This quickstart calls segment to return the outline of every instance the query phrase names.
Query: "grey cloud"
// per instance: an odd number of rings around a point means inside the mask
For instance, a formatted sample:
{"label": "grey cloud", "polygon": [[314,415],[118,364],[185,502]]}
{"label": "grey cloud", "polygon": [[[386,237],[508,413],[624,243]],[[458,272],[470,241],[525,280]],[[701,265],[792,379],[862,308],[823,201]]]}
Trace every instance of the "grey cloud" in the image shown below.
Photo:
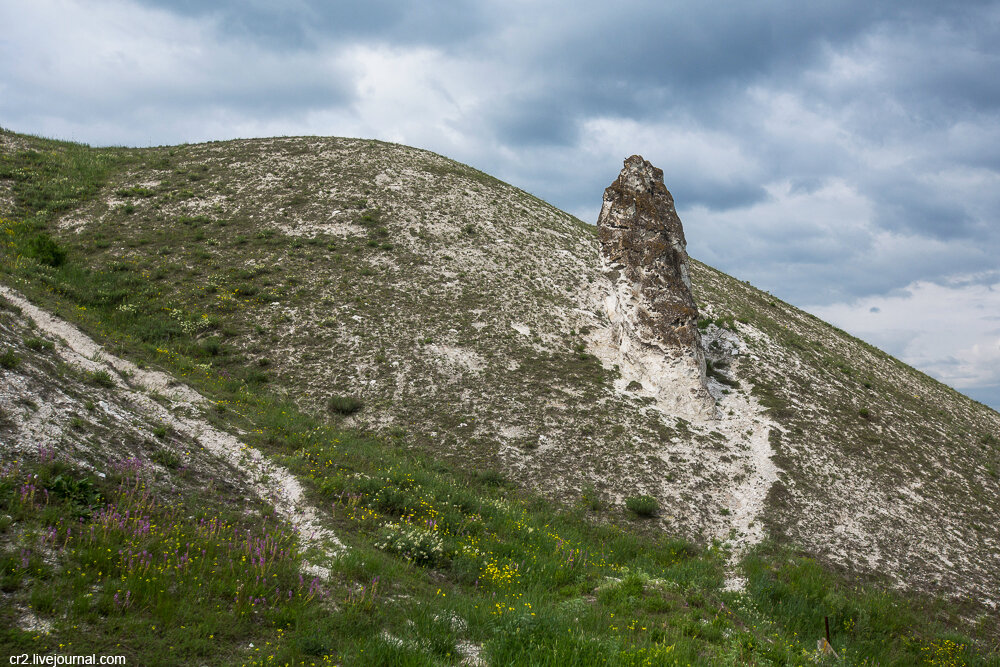
{"label": "grey cloud", "polygon": [[280,50],[312,49],[333,39],[349,42],[359,42],[372,39],[398,44],[431,44],[442,47],[464,42],[475,37],[488,28],[477,3],[470,0],[453,0],[437,3],[417,3],[404,0],[367,0],[363,2],[327,2],[323,0],[295,0],[278,3],[262,1],[225,0],[209,3],[198,0],[139,0],[142,4],[190,16],[219,18],[226,34],[242,39],[250,39]]}
{"label": "grey cloud", "polygon": [[934,238],[945,240],[977,236],[989,231],[983,224],[965,210],[963,203],[945,193],[934,192],[925,185],[909,181],[891,181],[882,183],[880,188],[868,188],[869,192],[881,202],[878,221],[883,228],[896,231],[911,231]]}
{"label": "grey cloud", "polygon": [[766,190],[758,183],[745,182],[707,181],[703,179],[678,179],[671,189],[673,195],[692,205],[704,205],[708,210],[722,211],[749,206],[764,200],[767,196]]}
{"label": "grey cloud", "polygon": [[494,135],[505,145],[521,148],[529,146],[572,146],[578,141],[578,112],[570,105],[561,100],[534,96],[522,96],[513,98],[490,110],[488,117],[491,123]]}

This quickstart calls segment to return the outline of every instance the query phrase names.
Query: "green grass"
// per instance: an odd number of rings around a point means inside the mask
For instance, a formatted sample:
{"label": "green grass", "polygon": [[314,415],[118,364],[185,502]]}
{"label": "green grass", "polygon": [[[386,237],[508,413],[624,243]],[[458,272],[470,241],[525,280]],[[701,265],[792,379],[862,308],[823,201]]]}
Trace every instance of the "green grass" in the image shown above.
{"label": "green grass", "polygon": [[651,517],[656,515],[659,509],[659,504],[655,497],[647,495],[642,495],[626,498],[625,502],[626,508],[640,517]]}
{"label": "green grass", "polygon": [[0,367],[7,369],[15,369],[20,362],[20,357],[16,355],[13,349],[7,348],[0,355]]}
{"label": "green grass", "polygon": [[24,338],[24,346],[33,351],[38,352],[45,350],[50,350],[54,349],[54,342],[38,337],[33,336]]}
{"label": "green grass", "polygon": [[328,402],[328,406],[331,412],[343,415],[350,415],[360,410],[363,406],[362,401],[356,397],[350,396],[342,396],[338,395],[330,398]]}
{"label": "green grass", "polygon": [[96,386],[106,388],[110,388],[115,386],[115,382],[110,373],[105,370],[98,370],[91,373],[90,382]]}
{"label": "green grass", "polygon": [[126,656],[131,664],[166,665],[189,661],[236,662],[241,659],[237,647],[262,638],[280,638],[292,620],[303,616],[316,599],[334,594],[332,590],[299,578],[295,533],[287,526],[271,523],[270,527],[243,516],[196,509],[210,504],[208,498],[191,498],[184,506],[165,504],[146,488],[142,466],[100,479],[64,462],[53,460],[5,466],[0,477],[0,511],[10,516],[23,531],[14,551],[6,550],[0,558],[0,588],[39,617],[59,619],[52,634],[19,631],[14,608],[6,608],[0,643],[7,652],[112,653]]}

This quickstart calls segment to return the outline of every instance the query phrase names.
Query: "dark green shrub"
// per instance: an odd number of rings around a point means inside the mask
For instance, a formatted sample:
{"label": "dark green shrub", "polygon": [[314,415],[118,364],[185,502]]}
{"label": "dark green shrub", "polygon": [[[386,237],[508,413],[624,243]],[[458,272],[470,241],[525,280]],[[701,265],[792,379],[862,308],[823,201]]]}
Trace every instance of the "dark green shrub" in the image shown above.
{"label": "dark green shrub", "polygon": [[8,348],[0,356],[0,367],[11,369],[15,368],[19,362],[19,358],[12,349]]}
{"label": "dark green shrub", "polygon": [[180,457],[175,453],[166,449],[158,449],[151,456],[152,460],[169,469],[175,469],[179,467],[181,463]]}
{"label": "dark green shrub", "polygon": [[218,356],[222,351],[222,343],[218,338],[212,337],[201,341],[199,347],[204,354],[210,356]]}
{"label": "dark green shrub", "polygon": [[90,478],[76,478],[60,474],[49,480],[45,487],[55,495],[65,499],[71,506],[75,514],[82,516],[89,516],[93,509],[101,503],[101,495]]}
{"label": "dark green shrub", "polygon": [[27,255],[37,260],[39,263],[54,267],[60,266],[65,263],[66,255],[66,251],[62,248],[50,237],[44,233],[40,233],[28,241],[26,252]]}
{"label": "dark green shrub", "polygon": [[248,369],[245,373],[244,378],[247,384],[256,385],[269,383],[270,379],[269,376],[263,371],[256,369]]}
{"label": "dark green shrub", "polygon": [[338,395],[330,398],[328,404],[329,409],[336,414],[349,415],[359,411],[363,406],[362,401],[355,397]]}
{"label": "dark green shrub", "polygon": [[491,486],[502,487],[507,485],[508,481],[500,471],[489,469],[481,471],[477,471],[474,476],[482,483],[487,486]]}
{"label": "dark green shrub", "polygon": [[728,363],[723,360],[714,363],[710,360],[706,360],[706,375],[713,378],[723,385],[734,388],[740,388],[740,382],[731,378],[720,370],[728,367]]}
{"label": "dark green shrub", "polygon": [[641,517],[652,517],[657,513],[659,508],[658,501],[653,496],[647,495],[642,495],[627,498],[625,502],[627,509]]}
{"label": "dark green shrub", "polygon": [[90,377],[91,383],[100,387],[111,388],[115,386],[115,382],[109,372],[105,370],[99,370],[93,372]]}
{"label": "dark green shrub", "polygon": [[50,350],[54,348],[54,342],[37,337],[29,337],[24,339],[25,346],[34,351]]}

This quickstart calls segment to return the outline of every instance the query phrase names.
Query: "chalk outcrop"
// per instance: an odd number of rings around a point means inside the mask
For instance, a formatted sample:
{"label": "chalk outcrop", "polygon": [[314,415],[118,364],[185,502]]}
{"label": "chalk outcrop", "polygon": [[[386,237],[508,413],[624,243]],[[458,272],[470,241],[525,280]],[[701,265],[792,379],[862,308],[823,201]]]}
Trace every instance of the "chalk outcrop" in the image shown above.
{"label": "chalk outcrop", "polygon": [[684,232],[671,195],[663,183],[663,171],[637,155],[627,158],[617,179],[605,190],[602,210],[597,223],[604,271],[612,284],[604,305],[612,326],[611,345],[618,349],[623,382],[640,384],[644,393],[654,397],[663,409],[678,416],[704,418],[713,417],[715,405],[707,387],[705,357],[697,324],[698,312],[692,293]]}

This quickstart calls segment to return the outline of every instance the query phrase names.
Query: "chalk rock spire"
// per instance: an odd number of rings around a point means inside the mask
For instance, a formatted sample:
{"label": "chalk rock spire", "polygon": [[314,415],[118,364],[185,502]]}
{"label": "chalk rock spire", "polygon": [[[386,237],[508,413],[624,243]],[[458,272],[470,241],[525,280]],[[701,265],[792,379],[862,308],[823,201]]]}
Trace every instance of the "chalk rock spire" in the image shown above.
{"label": "chalk rock spire", "polygon": [[614,287],[604,303],[612,325],[613,344],[617,345],[626,369],[623,374],[634,374],[644,390],[658,399],[663,408],[681,416],[709,417],[714,413],[714,401],[708,391],[705,373],[705,356],[697,326],[698,312],[691,290],[689,263],[682,224],[675,210],[673,198],[663,183],[663,172],[637,154],[627,158],[617,179],[605,190],[602,210],[597,223],[604,268]]}

